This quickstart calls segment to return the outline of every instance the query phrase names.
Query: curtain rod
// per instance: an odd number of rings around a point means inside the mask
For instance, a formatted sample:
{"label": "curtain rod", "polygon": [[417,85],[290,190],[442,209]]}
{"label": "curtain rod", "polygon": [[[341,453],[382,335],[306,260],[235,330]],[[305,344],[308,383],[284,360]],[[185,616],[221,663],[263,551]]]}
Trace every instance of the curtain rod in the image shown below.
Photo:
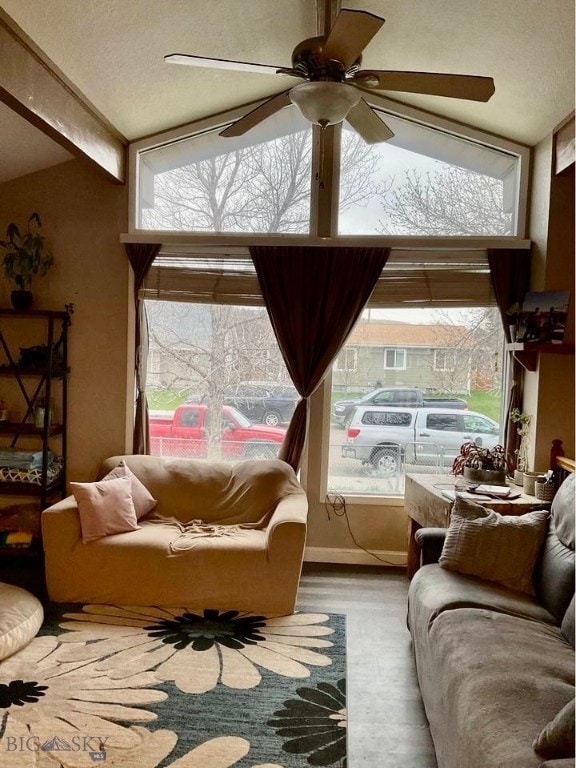
{"label": "curtain rod", "polygon": [[456,237],[435,237],[390,235],[364,236],[313,237],[308,235],[228,234],[216,233],[195,234],[179,232],[142,231],[137,233],[124,233],[120,235],[120,243],[142,243],[174,245],[178,244],[195,246],[238,247],[246,248],[252,245],[331,247],[388,247],[396,249],[444,250],[513,249],[530,251],[531,241],[524,238],[499,236],[472,237],[468,236]]}

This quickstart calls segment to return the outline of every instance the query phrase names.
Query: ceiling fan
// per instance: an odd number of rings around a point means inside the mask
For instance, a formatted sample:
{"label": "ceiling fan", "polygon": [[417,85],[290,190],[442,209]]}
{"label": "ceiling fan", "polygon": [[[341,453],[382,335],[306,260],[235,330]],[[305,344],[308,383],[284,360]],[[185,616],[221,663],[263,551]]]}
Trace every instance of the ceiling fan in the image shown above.
{"label": "ceiling fan", "polygon": [[223,130],[220,135],[230,137],[242,135],[268,117],[292,103],[297,105],[306,119],[324,128],[347,120],[367,143],[378,143],[392,138],[394,134],[362,96],[362,90],[410,92],[487,102],[494,92],[493,78],[468,75],[386,70],[361,70],[361,53],[386,21],[370,12],[341,9],[328,35],[308,38],[298,44],[292,54],[292,68],[176,53],[164,56],[166,62],[205,68],[211,68],[269,74],[274,73],[300,79],[305,81],[272,97]]}

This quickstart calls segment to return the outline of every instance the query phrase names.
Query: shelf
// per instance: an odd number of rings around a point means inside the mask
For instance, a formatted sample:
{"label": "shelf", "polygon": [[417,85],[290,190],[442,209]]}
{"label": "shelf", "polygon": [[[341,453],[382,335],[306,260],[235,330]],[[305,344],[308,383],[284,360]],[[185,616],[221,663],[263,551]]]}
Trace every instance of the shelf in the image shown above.
{"label": "shelf", "polygon": [[[11,435],[17,434],[20,435],[35,435],[41,437],[44,435],[44,429],[37,427],[31,423],[0,421],[0,434]],[[48,427],[47,432],[48,437],[62,434],[63,430],[63,426],[60,424],[55,424]]]}
{"label": "shelf", "polygon": [[49,375],[53,378],[62,378],[70,372],[61,369],[49,371],[47,367],[41,368],[37,368],[18,366],[5,365],[0,367],[0,376],[13,376],[45,377]]}
{"label": "shelf", "polygon": [[530,342],[516,342],[506,344],[507,351],[511,351],[517,361],[528,371],[536,371],[537,367],[539,354],[550,354],[573,355],[575,350],[574,344],[561,344]]}
{"label": "shelf", "polygon": [[[55,500],[64,498],[66,486],[65,472],[67,449],[66,421],[67,417],[67,391],[69,368],[67,360],[67,342],[71,311],[35,309],[27,310],[0,309],[0,376],[3,394],[8,401],[4,409],[12,413],[12,420],[0,421],[0,438],[17,451],[21,443],[29,451],[31,443],[37,446],[42,460],[34,468],[0,467],[0,496],[28,496],[38,500],[39,509],[43,509]],[[43,408],[46,402],[59,411],[59,423],[49,421],[34,423],[31,414],[43,415],[35,410]],[[34,338],[39,342],[33,346],[21,346],[24,339],[29,342]],[[57,443],[57,457],[50,444],[53,440]]]}
{"label": "shelf", "polygon": [[0,495],[18,495],[31,496],[35,497],[44,495],[49,497],[62,492],[63,486],[61,479],[58,479],[43,490],[41,485],[37,483],[32,483],[13,481],[0,481]]}
{"label": "shelf", "polygon": [[35,543],[28,547],[0,547],[0,559],[5,557],[10,558],[22,558],[35,559],[41,557],[43,554],[41,546],[37,543]]}
{"label": "shelf", "polygon": [[69,318],[69,314],[64,310],[44,310],[40,309],[18,310],[7,308],[0,308],[0,316],[8,317],[27,318],[51,318],[65,321]]}

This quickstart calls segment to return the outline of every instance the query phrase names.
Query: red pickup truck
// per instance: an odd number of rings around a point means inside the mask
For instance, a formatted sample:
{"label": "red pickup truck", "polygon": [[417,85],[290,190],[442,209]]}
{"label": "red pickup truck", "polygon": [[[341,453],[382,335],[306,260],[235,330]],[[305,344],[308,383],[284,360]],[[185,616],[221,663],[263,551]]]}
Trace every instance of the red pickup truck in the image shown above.
{"label": "red pickup truck", "polygon": [[[150,415],[150,433],[151,451],[152,455],[205,458],[208,454],[210,406],[205,404],[185,404],[176,408],[173,414],[163,415]],[[276,457],[286,432],[284,428],[254,424],[232,406],[223,406],[222,414],[223,420],[220,452],[222,459],[269,458]]]}

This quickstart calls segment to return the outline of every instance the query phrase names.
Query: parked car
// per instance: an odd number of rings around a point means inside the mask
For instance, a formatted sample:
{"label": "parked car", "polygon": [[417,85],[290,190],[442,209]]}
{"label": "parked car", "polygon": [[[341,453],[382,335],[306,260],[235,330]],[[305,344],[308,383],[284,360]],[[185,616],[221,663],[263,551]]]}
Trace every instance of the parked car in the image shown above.
{"label": "parked car", "polygon": [[373,390],[360,398],[339,400],[334,403],[332,411],[332,417],[333,421],[347,428],[351,421],[356,406],[363,405],[400,406],[439,408],[451,408],[464,410],[468,408],[466,401],[460,398],[450,398],[439,395],[435,397],[426,397],[422,389],[414,387],[386,387]]}
{"label": "parked car", "polygon": [[[222,399],[223,403],[234,407],[253,422],[258,422],[273,427],[290,421],[300,396],[297,391],[292,385],[276,382],[242,382],[236,385],[230,385],[224,390]],[[206,395],[194,394],[187,397],[187,402],[206,403],[208,399]]]}
{"label": "parked car", "polygon": [[474,442],[485,447],[493,447],[500,442],[500,428],[498,423],[483,414],[471,411],[461,412],[454,409],[363,406],[356,407],[347,435],[347,441],[341,448],[343,457],[355,459],[390,474],[398,472],[404,459],[409,455],[411,464],[450,464],[459,451],[461,445],[467,442]]}
{"label": "parked car", "polygon": [[296,389],[291,385],[275,382],[244,382],[229,387],[224,391],[223,402],[234,407],[252,421],[262,423],[268,426],[276,426],[282,423],[289,422],[293,414],[297,403],[300,398]]}
{"label": "parked car", "polygon": [[[205,458],[208,454],[210,419],[210,406],[206,404],[182,404],[172,413],[163,415],[151,413],[149,432],[152,455],[162,455]],[[221,441],[221,458],[276,458],[286,432],[284,428],[254,424],[241,413],[231,406],[222,406],[223,426]]]}

